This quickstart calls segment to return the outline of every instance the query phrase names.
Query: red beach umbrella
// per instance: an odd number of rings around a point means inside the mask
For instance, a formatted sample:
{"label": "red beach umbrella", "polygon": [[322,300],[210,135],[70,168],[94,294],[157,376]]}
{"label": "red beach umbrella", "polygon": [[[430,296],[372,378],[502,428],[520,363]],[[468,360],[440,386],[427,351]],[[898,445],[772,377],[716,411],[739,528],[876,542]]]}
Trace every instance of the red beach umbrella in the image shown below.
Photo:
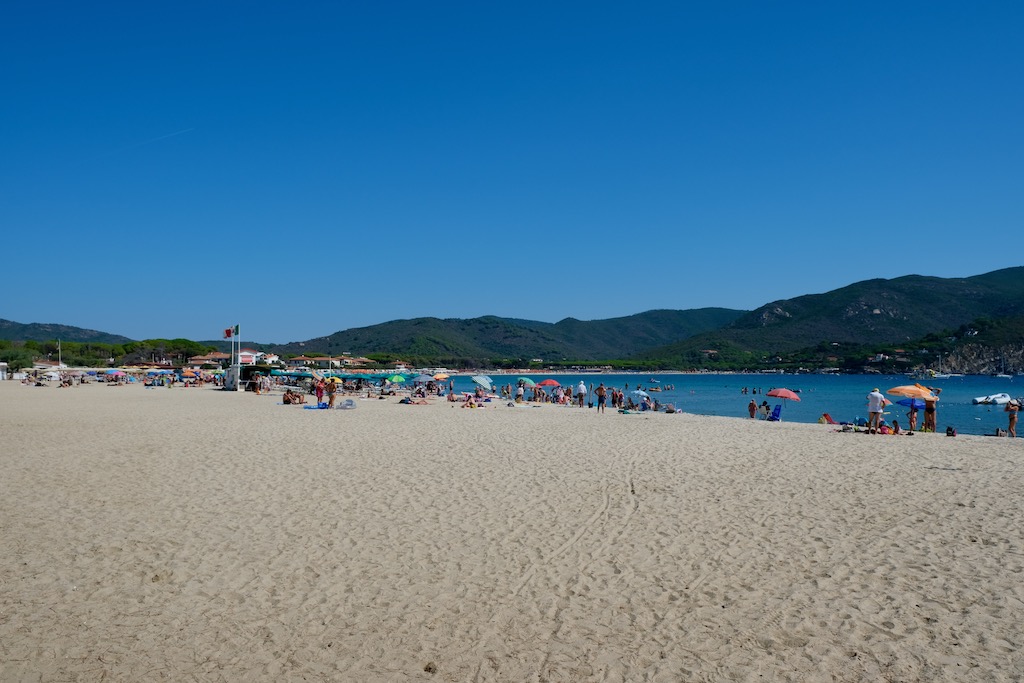
{"label": "red beach umbrella", "polygon": [[553,379],[549,378],[545,379],[538,383],[538,386],[560,386],[559,382]]}
{"label": "red beach umbrella", "polygon": [[794,392],[785,388],[776,388],[767,392],[767,396],[791,400],[799,402],[801,401],[800,397]]}

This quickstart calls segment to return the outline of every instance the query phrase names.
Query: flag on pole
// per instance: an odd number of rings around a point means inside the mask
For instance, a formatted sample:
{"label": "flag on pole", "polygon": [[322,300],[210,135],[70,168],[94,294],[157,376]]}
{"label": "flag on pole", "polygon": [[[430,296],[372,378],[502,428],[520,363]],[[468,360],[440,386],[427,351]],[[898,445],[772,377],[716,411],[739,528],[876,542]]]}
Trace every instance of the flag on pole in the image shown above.
{"label": "flag on pole", "polygon": [[231,338],[233,334],[233,328],[227,328],[225,329],[224,330],[224,338],[227,339]]}

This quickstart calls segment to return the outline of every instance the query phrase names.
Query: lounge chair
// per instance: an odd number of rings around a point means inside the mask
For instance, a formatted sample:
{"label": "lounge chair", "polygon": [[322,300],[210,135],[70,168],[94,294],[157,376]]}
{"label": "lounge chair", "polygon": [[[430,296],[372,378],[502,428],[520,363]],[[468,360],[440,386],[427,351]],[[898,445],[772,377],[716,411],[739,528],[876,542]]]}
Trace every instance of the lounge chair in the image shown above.
{"label": "lounge chair", "polygon": [[836,425],[840,424],[838,423],[832,418],[830,414],[826,412],[827,413],[823,413],[823,416],[827,424],[832,425]]}
{"label": "lounge chair", "polygon": [[767,419],[769,421],[781,421],[781,411],[782,405],[778,403],[774,408],[772,412]]}

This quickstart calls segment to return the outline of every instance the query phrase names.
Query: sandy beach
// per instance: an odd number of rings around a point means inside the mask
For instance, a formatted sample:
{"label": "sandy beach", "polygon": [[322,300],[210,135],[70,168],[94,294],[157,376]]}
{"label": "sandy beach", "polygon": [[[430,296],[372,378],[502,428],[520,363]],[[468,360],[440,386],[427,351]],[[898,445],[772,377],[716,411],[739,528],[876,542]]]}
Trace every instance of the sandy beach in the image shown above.
{"label": "sandy beach", "polygon": [[231,394],[212,389],[117,387],[34,388],[0,381],[0,539],[0,681],[536,681],[1011,681],[1024,679],[1021,626],[1024,622],[1024,440],[918,434],[900,437],[839,433],[827,426],[666,414],[625,415],[551,406],[464,410],[441,401],[425,406],[362,399],[355,410],[321,411],[280,405],[280,395]]}

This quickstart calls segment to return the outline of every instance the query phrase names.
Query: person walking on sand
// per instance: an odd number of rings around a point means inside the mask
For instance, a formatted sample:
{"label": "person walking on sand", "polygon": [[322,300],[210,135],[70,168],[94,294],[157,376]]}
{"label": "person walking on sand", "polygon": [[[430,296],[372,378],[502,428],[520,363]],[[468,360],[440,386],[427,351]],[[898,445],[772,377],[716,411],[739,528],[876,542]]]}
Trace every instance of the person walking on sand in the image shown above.
{"label": "person walking on sand", "polygon": [[880,392],[878,388],[874,388],[867,396],[869,417],[868,426],[868,433],[873,434],[878,434],[880,420],[884,403],[884,397]]}
{"label": "person walking on sand", "polygon": [[1016,438],[1016,427],[1020,405],[1016,399],[1007,402],[1004,410],[1008,413],[1008,427],[1007,434],[1009,438]]}

